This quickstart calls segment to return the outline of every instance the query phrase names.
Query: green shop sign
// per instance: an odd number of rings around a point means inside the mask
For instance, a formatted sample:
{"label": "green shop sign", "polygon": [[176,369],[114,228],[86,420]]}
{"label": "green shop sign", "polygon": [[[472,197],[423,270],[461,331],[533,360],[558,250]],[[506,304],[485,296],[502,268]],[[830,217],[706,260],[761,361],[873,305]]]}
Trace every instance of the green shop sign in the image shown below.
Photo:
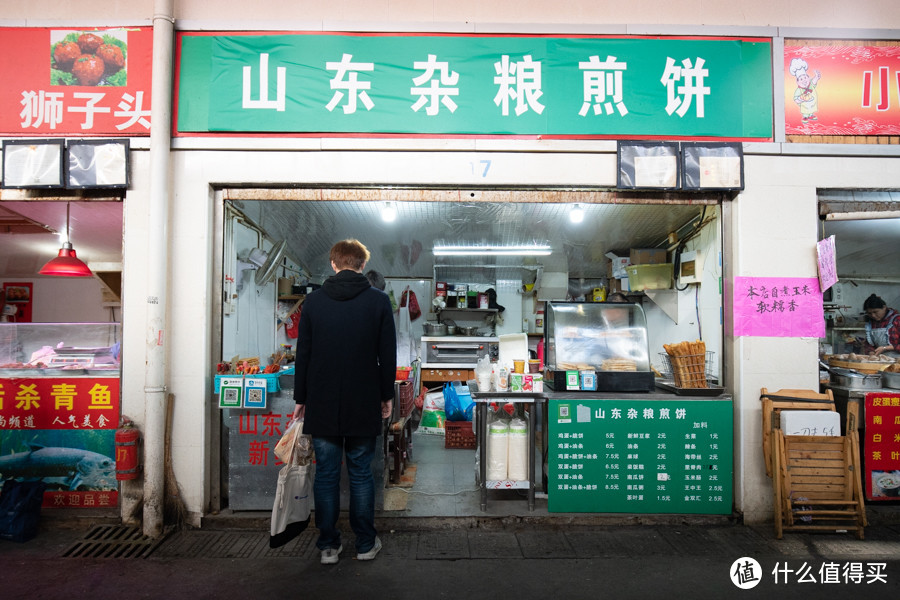
{"label": "green shop sign", "polygon": [[549,403],[548,454],[548,511],[553,512],[617,512],[671,514],[730,514],[732,510],[733,413],[731,399],[615,400],[588,399],[551,399]]}
{"label": "green shop sign", "polygon": [[770,40],[726,38],[649,38],[376,34],[217,34],[183,33],[178,35],[177,132],[200,132],[561,136],[612,137],[771,139],[773,134],[772,49]]}

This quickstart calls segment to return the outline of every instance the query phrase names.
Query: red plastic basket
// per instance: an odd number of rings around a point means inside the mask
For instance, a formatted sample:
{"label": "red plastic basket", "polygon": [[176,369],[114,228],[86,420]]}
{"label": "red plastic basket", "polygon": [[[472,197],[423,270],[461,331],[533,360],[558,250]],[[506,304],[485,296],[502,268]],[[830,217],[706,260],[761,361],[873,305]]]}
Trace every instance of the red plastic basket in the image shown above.
{"label": "red plastic basket", "polygon": [[400,417],[405,417],[410,415],[415,405],[415,398],[412,381],[400,381],[399,384],[399,398],[396,400],[399,404],[399,413]]}
{"label": "red plastic basket", "polygon": [[395,380],[398,381],[407,381],[411,373],[411,367],[397,367],[396,371]]}
{"label": "red plastic basket", "polygon": [[445,421],[444,425],[445,429],[445,449],[476,449],[476,438],[475,433],[472,429],[473,425],[471,421]]}

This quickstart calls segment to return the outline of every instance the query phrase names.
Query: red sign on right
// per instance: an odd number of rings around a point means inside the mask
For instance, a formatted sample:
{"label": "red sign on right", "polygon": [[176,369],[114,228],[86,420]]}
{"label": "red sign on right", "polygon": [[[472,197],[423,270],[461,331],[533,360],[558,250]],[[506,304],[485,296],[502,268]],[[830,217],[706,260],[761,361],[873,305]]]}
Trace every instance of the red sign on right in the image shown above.
{"label": "red sign on right", "polygon": [[866,487],[866,496],[868,500],[900,500],[900,394],[873,392],[866,394],[865,400],[864,479]]}
{"label": "red sign on right", "polygon": [[785,134],[793,135],[871,136],[900,134],[900,68],[898,64],[900,46],[871,46],[841,45],[797,46],[786,43],[784,51],[785,85],[784,93],[785,111]]}

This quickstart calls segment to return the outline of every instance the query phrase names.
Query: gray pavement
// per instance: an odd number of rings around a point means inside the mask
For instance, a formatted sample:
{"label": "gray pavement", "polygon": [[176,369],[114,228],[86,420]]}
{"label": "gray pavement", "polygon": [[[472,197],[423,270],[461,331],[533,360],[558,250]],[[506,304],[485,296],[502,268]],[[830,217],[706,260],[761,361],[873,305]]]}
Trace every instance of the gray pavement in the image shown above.
{"label": "gray pavement", "polygon": [[[893,596],[900,592],[900,510],[892,506],[869,507],[870,526],[863,541],[847,533],[789,534],[776,541],[771,525],[747,526],[720,519],[684,516],[656,520],[624,516],[578,520],[563,518],[511,519],[412,519],[380,517],[378,523],[384,549],[373,562],[357,562],[349,538],[338,565],[321,566],[312,528],[281,549],[269,550],[267,515],[225,515],[204,522],[204,528],[171,532],[161,540],[150,540],[107,519],[44,519],[39,536],[23,544],[0,542],[0,598],[55,599],[92,598],[218,598],[383,598],[387,599],[552,598],[655,598],[671,594],[678,598],[747,598],[778,594],[778,598],[849,598]],[[745,584],[759,581],[752,589],[741,590],[731,579],[736,567]],[[746,557],[757,561],[760,569],[739,560]]]}

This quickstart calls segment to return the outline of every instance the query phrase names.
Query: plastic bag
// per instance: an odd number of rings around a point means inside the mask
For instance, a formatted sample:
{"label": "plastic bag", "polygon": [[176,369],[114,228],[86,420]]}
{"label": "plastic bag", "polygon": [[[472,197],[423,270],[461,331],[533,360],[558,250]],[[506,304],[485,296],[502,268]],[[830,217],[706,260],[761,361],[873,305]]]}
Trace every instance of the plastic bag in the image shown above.
{"label": "plastic bag", "polygon": [[478,360],[474,371],[477,383],[477,388],[479,392],[488,392],[492,391],[492,382],[493,368],[489,356],[485,356]]}
{"label": "plastic bag", "polygon": [[410,320],[415,320],[421,316],[421,310],[415,294],[413,291],[408,288],[401,295],[400,307],[409,307],[409,314]]}
{"label": "plastic bag", "polygon": [[444,392],[445,414],[448,421],[471,421],[473,416],[474,402],[468,390],[462,386],[457,386],[447,383],[444,388]]}
{"label": "plastic bag", "polygon": [[392,307],[392,311],[396,312],[398,308],[398,305],[394,295],[393,287],[388,292],[390,302]]}
{"label": "plastic bag", "polygon": [[299,323],[301,315],[301,311],[298,307],[298,310],[291,314],[288,318],[286,330],[287,337],[293,339],[297,339],[298,335]]}
{"label": "plastic bag", "polygon": [[274,452],[279,459],[287,465],[305,465],[311,463],[312,451],[312,447],[311,436],[302,433],[303,427],[303,420],[292,421],[285,433],[275,446]]}
{"label": "plastic bag", "polygon": [[427,390],[424,395],[423,404],[423,410],[439,410],[443,411],[445,406],[444,401],[444,395],[442,387],[436,387]]}

